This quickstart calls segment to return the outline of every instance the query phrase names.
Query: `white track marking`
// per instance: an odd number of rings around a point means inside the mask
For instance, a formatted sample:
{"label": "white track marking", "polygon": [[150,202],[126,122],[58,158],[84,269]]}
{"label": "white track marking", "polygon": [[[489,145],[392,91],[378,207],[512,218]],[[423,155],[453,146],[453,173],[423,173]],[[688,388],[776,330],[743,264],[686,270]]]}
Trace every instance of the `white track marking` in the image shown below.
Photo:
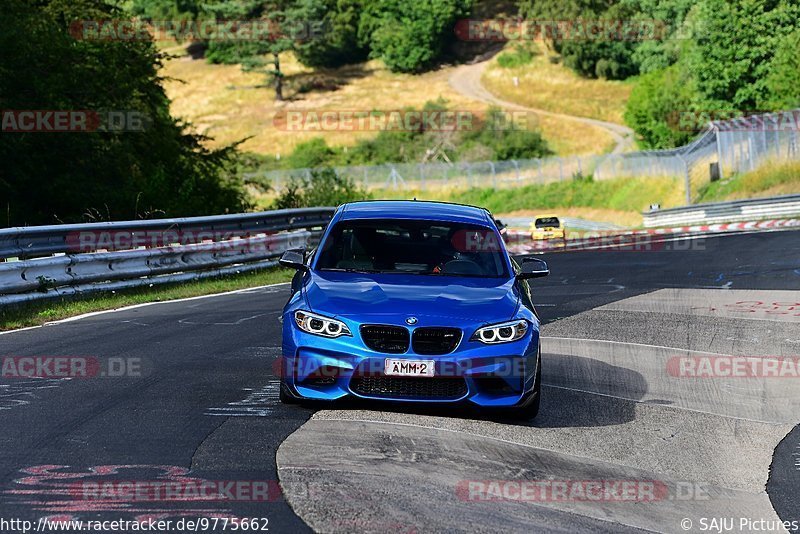
{"label": "white track marking", "polygon": [[8,334],[41,328],[47,326],[57,325],[105,314],[125,311],[160,304],[168,304],[184,302],[229,295],[253,292],[263,289],[271,288],[288,285],[290,282],[279,283],[223,292],[171,300],[148,302],[114,309],[97,311],[46,323],[36,326],[22,328],[14,330],[0,331],[0,335]]}

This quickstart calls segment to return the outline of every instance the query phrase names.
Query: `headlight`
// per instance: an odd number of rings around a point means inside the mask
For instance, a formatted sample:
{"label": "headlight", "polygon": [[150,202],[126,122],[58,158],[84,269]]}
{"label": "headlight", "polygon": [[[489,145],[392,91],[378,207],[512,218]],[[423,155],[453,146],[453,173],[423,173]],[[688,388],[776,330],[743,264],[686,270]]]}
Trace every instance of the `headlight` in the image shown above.
{"label": "headlight", "polygon": [[303,331],[312,334],[330,338],[334,338],[342,336],[352,336],[351,332],[343,322],[306,311],[296,311],[294,316],[297,326]]}
{"label": "headlight", "polygon": [[516,320],[508,322],[492,325],[480,328],[471,337],[470,341],[478,341],[487,344],[496,344],[516,341],[524,337],[528,330],[528,322],[524,320]]}

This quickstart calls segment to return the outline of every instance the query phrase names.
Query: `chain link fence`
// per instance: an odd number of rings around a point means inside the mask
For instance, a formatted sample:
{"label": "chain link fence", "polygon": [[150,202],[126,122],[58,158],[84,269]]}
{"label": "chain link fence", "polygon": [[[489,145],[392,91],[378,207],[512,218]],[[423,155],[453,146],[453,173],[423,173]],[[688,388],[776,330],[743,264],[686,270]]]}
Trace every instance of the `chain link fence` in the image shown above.
{"label": "chain link fence", "polygon": [[[800,109],[778,113],[757,115],[724,121],[714,121],[692,142],[676,149],[633,152],[629,153],[499,161],[415,163],[404,163],[333,168],[337,174],[349,177],[368,189],[423,191],[428,189],[481,187],[504,188],[532,184],[543,184],[590,176],[597,180],[639,177],[669,177],[683,180],[686,191],[686,201],[690,204],[692,191],[713,180],[756,169],[766,163],[798,159],[798,124]],[[308,178],[313,168],[270,171],[259,175],[246,175],[251,179],[265,180],[275,189],[280,191],[291,178]]]}

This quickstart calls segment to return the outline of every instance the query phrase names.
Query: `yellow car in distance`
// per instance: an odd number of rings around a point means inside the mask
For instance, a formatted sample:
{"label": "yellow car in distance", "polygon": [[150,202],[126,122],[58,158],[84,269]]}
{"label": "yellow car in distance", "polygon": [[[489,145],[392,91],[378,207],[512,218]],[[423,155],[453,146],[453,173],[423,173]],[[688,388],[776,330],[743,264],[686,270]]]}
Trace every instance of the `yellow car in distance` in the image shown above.
{"label": "yellow car in distance", "polygon": [[530,225],[531,238],[535,241],[540,240],[561,240],[566,246],[566,231],[562,223],[556,215],[542,215],[536,217]]}

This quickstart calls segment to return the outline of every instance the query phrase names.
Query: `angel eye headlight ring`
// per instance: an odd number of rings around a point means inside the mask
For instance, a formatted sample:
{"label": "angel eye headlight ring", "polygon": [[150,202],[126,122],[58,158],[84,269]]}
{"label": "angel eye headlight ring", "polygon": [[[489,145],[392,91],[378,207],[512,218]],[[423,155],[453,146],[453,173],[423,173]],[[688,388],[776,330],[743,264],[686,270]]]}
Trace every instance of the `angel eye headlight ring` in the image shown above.
{"label": "angel eye headlight ring", "polygon": [[506,343],[516,341],[524,337],[528,330],[529,326],[527,321],[521,319],[518,320],[495,324],[482,327],[476,330],[470,341],[477,341],[486,344],[495,344]]}
{"label": "angel eye headlight ring", "polygon": [[346,324],[341,321],[306,311],[299,310],[294,313],[295,322],[299,329],[307,333],[324,337],[333,338],[344,336],[353,336]]}

